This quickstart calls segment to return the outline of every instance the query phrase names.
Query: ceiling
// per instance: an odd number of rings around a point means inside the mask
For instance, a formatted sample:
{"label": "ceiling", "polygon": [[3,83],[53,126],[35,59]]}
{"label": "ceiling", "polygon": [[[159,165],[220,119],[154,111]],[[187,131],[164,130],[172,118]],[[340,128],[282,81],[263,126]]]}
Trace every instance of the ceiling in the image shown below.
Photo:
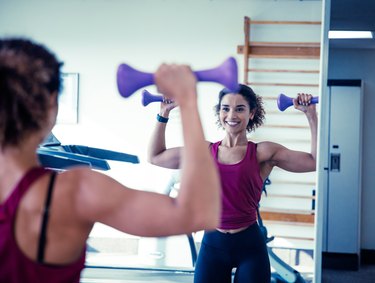
{"label": "ceiling", "polygon": [[[367,30],[375,32],[375,0],[331,0],[330,30]],[[353,48],[366,48],[375,49],[375,39],[363,39],[349,40],[338,39],[334,40],[330,40],[330,47]]]}

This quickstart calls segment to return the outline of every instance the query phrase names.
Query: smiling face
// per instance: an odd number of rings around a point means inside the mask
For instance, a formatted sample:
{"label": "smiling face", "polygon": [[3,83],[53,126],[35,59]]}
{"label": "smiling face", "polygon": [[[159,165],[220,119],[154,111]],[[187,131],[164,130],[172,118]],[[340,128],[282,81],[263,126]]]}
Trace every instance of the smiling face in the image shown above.
{"label": "smiling face", "polygon": [[[262,125],[265,118],[265,111],[264,111],[262,98],[259,96],[247,85],[239,84],[235,93],[226,88],[221,90],[218,97],[218,104],[215,105],[214,110],[218,120],[216,122],[218,126],[228,130],[233,129],[237,130],[242,123],[246,121],[242,119],[245,115],[247,121],[246,130],[249,133],[253,131],[257,128]],[[232,119],[227,115],[233,115]],[[226,122],[230,120],[230,123]],[[224,118],[225,116],[229,118]]]}
{"label": "smiling face", "polygon": [[235,133],[246,132],[246,130],[249,120],[253,119],[255,113],[252,113],[249,105],[245,98],[240,94],[229,93],[229,94],[224,95],[221,101],[220,105],[219,116],[220,122],[224,129],[229,133]]}

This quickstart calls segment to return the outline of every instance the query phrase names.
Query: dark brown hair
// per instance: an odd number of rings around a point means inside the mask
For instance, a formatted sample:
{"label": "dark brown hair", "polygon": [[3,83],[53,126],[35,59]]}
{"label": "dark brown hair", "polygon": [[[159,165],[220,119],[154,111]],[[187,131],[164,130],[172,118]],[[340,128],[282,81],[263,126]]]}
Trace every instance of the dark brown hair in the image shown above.
{"label": "dark brown hair", "polygon": [[56,59],[55,55],[42,45],[27,39],[17,38],[9,38],[7,39],[0,39],[0,146],[2,149],[9,145],[17,145],[31,132],[39,130],[44,126],[48,119],[49,99],[52,94],[60,91],[61,85],[60,67],[63,65]]}
{"label": "dark brown hair", "polygon": [[232,91],[226,88],[222,89],[219,94],[218,100],[219,100],[217,105],[215,105],[214,110],[217,117],[218,118],[217,123],[219,127],[222,127],[221,122],[220,124],[219,114],[221,106],[221,102],[223,98],[226,94],[234,93],[242,95],[248,103],[251,112],[255,111],[254,118],[248,122],[246,129],[249,132],[253,131],[264,123],[265,115],[265,110],[264,110],[262,98],[255,93],[251,88],[243,84],[239,84],[237,91]]}

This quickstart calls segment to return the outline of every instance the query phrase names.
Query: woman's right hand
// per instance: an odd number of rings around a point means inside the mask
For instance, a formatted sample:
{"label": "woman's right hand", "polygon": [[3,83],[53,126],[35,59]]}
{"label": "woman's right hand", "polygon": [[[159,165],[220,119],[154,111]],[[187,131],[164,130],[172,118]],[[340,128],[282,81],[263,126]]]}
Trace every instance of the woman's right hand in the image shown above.
{"label": "woman's right hand", "polygon": [[[158,92],[164,95],[165,101],[174,101],[180,106],[193,101],[196,101],[197,96],[196,91],[196,78],[190,67],[186,65],[166,64],[162,64],[154,74],[155,82],[157,86]],[[170,105],[170,106],[166,106],[166,110],[170,110],[174,107],[177,105]]]}
{"label": "woman's right hand", "polygon": [[159,114],[164,117],[168,118],[169,114],[169,112],[173,109],[178,106],[176,102],[170,99],[168,99],[165,97],[163,97],[163,101],[160,104],[160,112]]}

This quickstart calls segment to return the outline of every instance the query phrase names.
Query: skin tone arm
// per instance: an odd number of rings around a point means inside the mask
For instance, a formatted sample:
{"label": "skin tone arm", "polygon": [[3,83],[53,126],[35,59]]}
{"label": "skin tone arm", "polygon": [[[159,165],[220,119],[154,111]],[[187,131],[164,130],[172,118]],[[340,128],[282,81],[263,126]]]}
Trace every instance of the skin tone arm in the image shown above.
{"label": "skin tone arm", "polygon": [[297,98],[293,100],[294,106],[297,109],[305,113],[307,119],[310,127],[311,139],[311,149],[310,153],[291,150],[279,144],[271,142],[265,142],[259,143],[257,152],[258,160],[261,166],[261,174],[264,179],[271,173],[273,167],[276,166],[291,172],[310,172],[316,170],[317,140],[317,128],[318,122],[315,104],[311,104],[312,95],[300,93]]}
{"label": "skin tone arm", "polygon": [[175,100],[180,105],[184,142],[184,150],[181,155],[181,178],[180,191],[177,198],[173,199],[163,195],[125,190],[113,192],[115,194],[127,194],[120,198],[122,202],[113,197],[112,201],[101,206],[101,212],[96,208],[94,212],[101,222],[108,224],[120,230],[143,236],[162,236],[172,234],[180,234],[203,229],[213,229],[218,225],[220,210],[220,184],[217,170],[205,142],[204,135],[198,111],[196,88],[196,78],[188,66],[162,65],[155,74],[155,80],[159,92],[169,99]]}
{"label": "skin tone arm", "polygon": [[[167,123],[156,122],[150,141],[148,151],[148,161],[152,164],[166,168],[175,169],[180,169],[180,164],[182,149],[182,147],[179,147],[166,149],[165,133],[166,131]],[[160,110],[159,115],[163,117],[168,118],[171,110],[174,109],[177,105],[176,103],[168,99],[164,99],[164,101],[160,103]]]}
{"label": "skin tone arm", "polygon": [[[129,188],[106,175],[87,168],[75,168],[59,173],[56,178],[51,204],[47,234],[48,240],[45,253],[45,261],[49,263],[62,264],[71,262],[79,257],[93,226],[97,222],[105,224],[123,232],[140,236],[150,236],[155,237],[190,233],[194,231],[215,229],[218,225],[221,206],[220,197],[220,184],[217,171],[205,141],[197,105],[196,78],[188,66],[162,65],[155,74],[155,80],[159,92],[169,99],[175,100],[180,105],[184,142],[184,151],[181,155],[181,177],[180,190],[178,196],[174,198],[161,194]],[[17,242],[22,251],[30,258],[35,260],[41,224],[41,216],[49,180],[49,176],[46,175],[36,181],[21,201],[16,222],[16,234]],[[23,171],[37,163],[36,149],[42,138],[30,139],[25,140],[24,148],[33,153],[33,158],[25,159],[23,154],[19,155],[21,160],[17,163],[25,163]],[[34,135],[42,136],[41,132]]]}

